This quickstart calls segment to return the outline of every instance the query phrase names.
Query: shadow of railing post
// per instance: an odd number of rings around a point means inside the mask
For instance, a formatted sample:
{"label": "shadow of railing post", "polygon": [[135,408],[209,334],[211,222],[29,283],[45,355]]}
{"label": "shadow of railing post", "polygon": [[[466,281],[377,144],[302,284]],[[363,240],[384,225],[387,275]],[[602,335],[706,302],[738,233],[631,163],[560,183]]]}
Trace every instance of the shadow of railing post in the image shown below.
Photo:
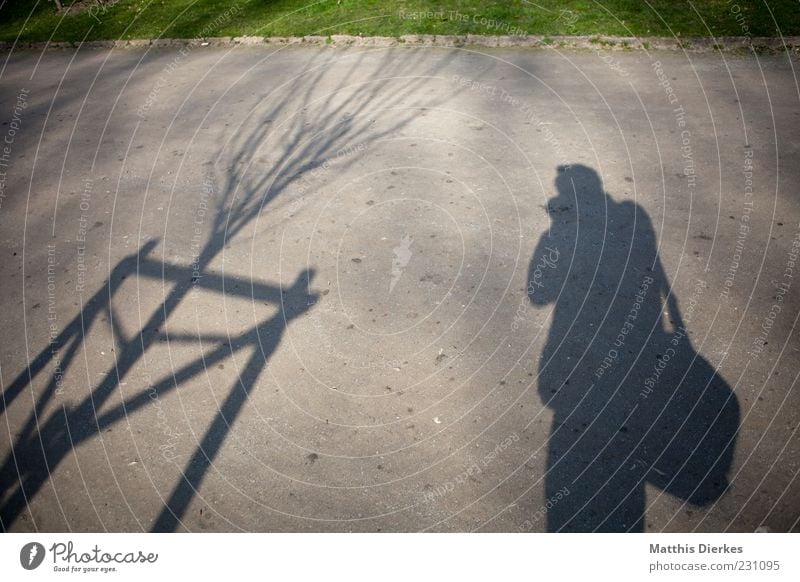
{"label": "shadow of railing post", "polygon": [[[285,297],[303,297],[303,305],[286,305],[282,288],[211,273],[210,268],[229,240],[241,233],[264,209],[303,174],[349,143],[376,141],[393,134],[415,117],[416,107],[408,107],[404,116],[393,110],[431,78],[416,69],[427,53],[406,51],[401,59],[382,49],[384,56],[376,67],[382,76],[371,78],[354,88],[347,83],[365,61],[367,52],[356,53],[348,70],[337,77],[335,88],[319,99],[312,99],[316,87],[330,71],[330,63],[324,59],[297,76],[292,87],[269,105],[260,119],[254,119],[234,149],[208,238],[193,268],[161,263],[149,257],[158,241],[149,241],[136,253],[118,262],[105,282],[55,340],[58,346],[67,346],[60,364],[64,374],[74,363],[74,358],[100,312],[107,310],[118,343],[117,358],[100,383],[75,407],[63,406],[42,422],[40,418],[56,392],[55,378],[50,378],[0,469],[0,528],[8,530],[71,450],[147,404],[150,392],[166,393],[199,374],[205,367],[249,346],[254,349],[243,374],[237,380],[202,439],[153,527],[160,532],[174,529],[200,485],[257,378],[274,350],[288,322],[312,307],[311,292],[300,293],[298,285],[308,284],[313,271],[300,276]],[[229,346],[222,340],[216,348],[109,410],[99,412],[126,377],[158,339],[158,333],[195,285],[219,293],[236,294],[237,282],[253,291],[248,298],[281,303],[283,312],[244,333]],[[167,295],[135,336],[126,339],[115,326],[112,302],[124,279],[133,273],[140,277],[158,279],[171,286]],[[282,152],[269,171],[253,180],[239,169],[243,162],[254,156],[270,135],[270,121],[291,108],[295,113],[281,141]],[[3,392],[0,413],[6,414],[9,406],[55,358],[48,345]],[[368,115],[392,110],[392,121],[384,131],[375,131]],[[399,79],[405,81],[401,90],[385,91],[385,83]],[[301,110],[315,107],[318,114],[310,119],[298,115]],[[264,343],[260,336],[261,328],[274,331]],[[341,170],[355,162],[349,158],[338,165]],[[333,102],[343,91],[351,92],[337,104]],[[201,271],[201,277],[195,281],[193,271]],[[212,336],[203,333],[194,340]],[[437,105],[429,99],[425,107]]]}
{"label": "shadow of railing post", "polygon": [[[241,349],[242,345],[248,343],[252,344],[252,352],[246,365],[229,392],[184,470],[182,478],[176,486],[153,527],[153,531],[172,531],[185,513],[190,502],[214,461],[224,441],[231,424],[235,421],[248,397],[249,390],[256,384],[258,378],[277,347],[289,321],[301,315],[312,307],[319,296],[306,291],[314,274],[313,270],[302,274],[286,293],[281,310],[271,318],[249,332],[245,341],[240,337],[236,343],[235,349]],[[263,330],[266,337],[262,339],[261,334]]]}

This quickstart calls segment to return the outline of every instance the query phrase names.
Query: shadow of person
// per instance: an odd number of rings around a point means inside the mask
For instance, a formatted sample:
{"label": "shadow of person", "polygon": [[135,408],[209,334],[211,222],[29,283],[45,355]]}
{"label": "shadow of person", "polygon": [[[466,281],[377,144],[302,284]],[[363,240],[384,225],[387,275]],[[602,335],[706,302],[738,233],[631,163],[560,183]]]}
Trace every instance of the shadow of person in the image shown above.
{"label": "shadow of person", "polygon": [[538,388],[541,399],[555,414],[549,439],[546,483],[547,531],[644,531],[646,482],[682,500],[697,506],[709,505],[726,491],[740,413],[734,392],[713,368],[693,347],[685,329],[701,302],[704,285],[698,280],[685,317],[680,312],[660,260],[656,236],[646,212],[632,201],[615,202],[603,189],[599,175],[588,166],[559,166],[556,180],[557,196],[547,203],[552,227],[542,236],[530,262],[527,293],[534,306],[554,305],[549,335],[539,363]]}

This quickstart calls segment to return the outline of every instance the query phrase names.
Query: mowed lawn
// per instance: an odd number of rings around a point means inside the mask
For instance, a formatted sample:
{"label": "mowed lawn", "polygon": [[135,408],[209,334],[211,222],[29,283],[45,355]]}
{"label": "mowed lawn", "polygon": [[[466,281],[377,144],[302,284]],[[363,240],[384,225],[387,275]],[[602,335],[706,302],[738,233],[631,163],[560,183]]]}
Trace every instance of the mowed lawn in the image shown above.
{"label": "mowed lawn", "polygon": [[435,1],[413,0],[152,0],[108,0],[104,6],[97,0],[63,0],[64,6],[75,5],[69,10],[58,12],[52,0],[0,0],[0,40],[42,41],[46,40],[69,41],[112,39],[224,37],[248,35],[263,36],[293,36],[342,34],[397,37],[405,34],[572,35],[658,36],[772,36],[800,34],[800,2],[796,0],[606,0],[599,1],[587,0],[445,0]]}

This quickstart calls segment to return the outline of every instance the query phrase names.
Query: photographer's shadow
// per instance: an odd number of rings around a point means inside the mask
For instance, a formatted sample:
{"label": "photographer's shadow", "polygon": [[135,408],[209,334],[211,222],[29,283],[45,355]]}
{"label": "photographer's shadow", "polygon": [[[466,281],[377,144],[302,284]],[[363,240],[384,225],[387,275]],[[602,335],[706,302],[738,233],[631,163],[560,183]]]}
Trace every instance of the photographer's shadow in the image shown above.
{"label": "photographer's shadow", "polygon": [[702,284],[698,282],[682,316],[659,258],[656,236],[646,212],[633,202],[616,202],[604,191],[598,174],[584,165],[560,166],[556,180],[557,196],[547,204],[553,222],[538,244],[528,271],[528,295],[533,305],[555,304],[548,338],[539,363],[538,388],[543,402],[554,411],[554,418],[548,444],[546,490],[548,531],[644,531],[646,482],[682,500],[697,506],[709,505],[726,492],[740,412],[735,395],[725,381],[692,346],[685,327],[706,300]]}

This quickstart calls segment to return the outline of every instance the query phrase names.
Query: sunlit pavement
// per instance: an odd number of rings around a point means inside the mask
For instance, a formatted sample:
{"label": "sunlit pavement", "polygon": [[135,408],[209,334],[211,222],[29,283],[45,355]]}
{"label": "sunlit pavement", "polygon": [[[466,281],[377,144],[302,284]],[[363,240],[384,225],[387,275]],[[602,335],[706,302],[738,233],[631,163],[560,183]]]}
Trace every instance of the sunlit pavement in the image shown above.
{"label": "sunlit pavement", "polygon": [[15,52],[4,63],[0,109],[0,253],[2,420],[0,428],[0,516],[4,530],[221,531],[642,531],[786,531],[799,526],[797,350],[800,220],[800,113],[796,58],[666,52],[427,49],[189,48],[172,50]]}

